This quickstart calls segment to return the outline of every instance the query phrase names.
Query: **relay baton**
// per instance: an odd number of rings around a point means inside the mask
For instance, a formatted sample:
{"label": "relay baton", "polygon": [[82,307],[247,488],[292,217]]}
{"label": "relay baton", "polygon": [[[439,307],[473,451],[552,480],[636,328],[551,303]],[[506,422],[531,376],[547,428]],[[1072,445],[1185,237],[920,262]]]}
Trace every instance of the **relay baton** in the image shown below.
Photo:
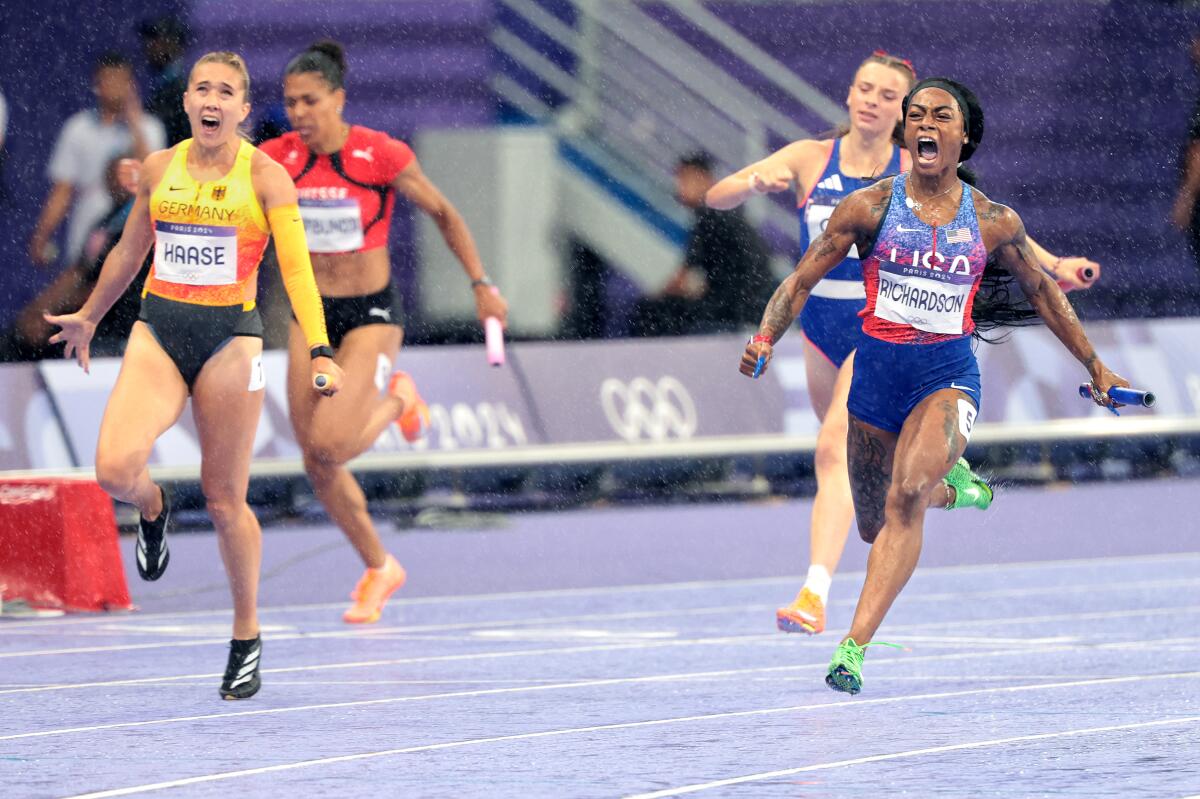
{"label": "relay baton", "polygon": [[755,379],[759,378],[765,365],[766,359],[766,355],[760,354],[757,359],[752,377]]}
{"label": "relay baton", "polygon": [[1077,272],[1077,277],[1082,281],[1091,281],[1095,275],[1094,269],[1090,267],[1082,267]]}
{"label": "relay baton", "polygon": [[[484,320],[486,355],[488,364],[495,368],[505,364],[505,347],[503,326],[497,317],[489,316]],[[490,290],[494,296],[499,296],[499,288],[491,285]]]}
{"label": "relay baton", "polygon": [[[1157,397],[1151,392],[1116,386],[1113,386],[1106,392],[1109,398],[1116,402],[1126,405],[1148,407],[1154,406]],[[1082,398],[1092,400],[1091,385],[1086,383],[1079,386],[1079,393]]]}
{"label": "relay baton", "polygon": [[484,323],[485,331],[486,353],[488,364],[494,367],[499,367],[505,363],[505,347],[503,327],[499,319],[493,316],[488,316]]}
{"label": "relay baton", "polygon": [[315,387],[318,389],[325,389],[329,382],[329,376],[324,373],[318,373],[314,378],[313,382]]}

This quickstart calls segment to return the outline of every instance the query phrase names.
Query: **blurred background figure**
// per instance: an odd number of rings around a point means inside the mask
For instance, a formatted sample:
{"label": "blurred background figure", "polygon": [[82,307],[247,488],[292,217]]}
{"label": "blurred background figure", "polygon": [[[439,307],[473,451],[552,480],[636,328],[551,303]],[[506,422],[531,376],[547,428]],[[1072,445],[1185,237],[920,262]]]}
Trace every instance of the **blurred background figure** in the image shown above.
{"label": "blurred background figure", "polygon": [[183,108],[183,96],[186,89],[187,70],[183,60],[184,52],[190,42],[190,32],[178,18],[170,16],[145,20],[136,28],[142,41],[143,52],[151,71],[147,110],[162,122],[165,130],[167,146],[171,146],[191,136],[189,121]]}
{"label": "blurred background figure", "polygon": [[91,228],[112,209],[112,200],[105,181],[105,171],[112,159],[128,154],[140,160],[166,145],[165,132],[161,121],[143,110],[130,62],[124,55],[112,52],[98,58],[92,73],[96,108],[82,110],[69,117],[60,131],[47,170],[52,186],[33,231],[29,246],[29,258],[35,265],[45,266],[57,260],[58,251],[51,239],[70,211],[62,263],[71,266],[79,256]]}
{"label": "blurred background figure", "polygon": [[715,182],[713,157],[705,151],[695,151],[680,157],[675,172],[676,200],[694,213],[694,220],[685,246],[683,262],[659,295],[639,301],[630,322],[631,334],[637,336],[666,336],[727,332],[757,321],[762,305],[773,289],[768,249],[756,230],[747,222],[740,210],[719,212],[705,206],[705,195]]}
{"label": "blurred background figure", "polygon": [[5,173],[6,151],[5,146],[8,118],[8,113],[7,104],[2,90],[0,90],[0,207],[7,205],[7,191],[5,179]]}
{"label": "blurred background figure", "polygon": [[[43,318],[43,313],[59,314],[75,310],[81,305],[97,282],[104,259],[119,240],[133,203],[133,194],[128,185],[123,185],[119,169],[122,159],[116,157],[106,166],[104,180],[112,208],[90,229],[78,259],[19,311],[14,322],[0,337],[0,361],[27,361],[59,356],[61,348],[46,342],[53,329]],[[97,357],[121,355],[140,308],[140,293],[152,258],[147,257],[138,275],[99,324],[92,342],[91,351]]]}
{"label": "blurred background figure", "polygon": [[[1172,212],[1172,222],[1177,229],[1188,234],[1190,248],[1200,270],[1200,202],[1196,202],[1200,195],[1200,95],[1198,97],[1189,122],[1187,134],[1181,153],[1180,166],[1180,182]],[[1190,53],[1193,64],[1200,72],[1200,33],[1191,42]]]}

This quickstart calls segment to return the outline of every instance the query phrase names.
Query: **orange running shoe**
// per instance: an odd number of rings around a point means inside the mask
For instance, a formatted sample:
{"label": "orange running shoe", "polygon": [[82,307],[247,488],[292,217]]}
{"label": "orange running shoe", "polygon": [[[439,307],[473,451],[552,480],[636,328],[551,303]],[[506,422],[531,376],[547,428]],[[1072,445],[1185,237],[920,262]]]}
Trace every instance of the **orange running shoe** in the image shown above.
{"label": "orange running shoe", "polygon": [[430,413],[428,405],[421,397],[411,376],[403,371],[397,371],[391,377],[388,389],[389,394],[402,400],[404,404],[404,410],[396,421],[405,439],[410,442],[415,442],[422,438],[430,423]]}
{"label": "orange running shoe", "polygon": [[364,624],[373,623],[379,620],[384,606],[391,595],[405,584],[406,572],[393,556],[389,554],[383,567],[378,569],[367,568],[352,593],[355,604],[344,613],[343,620],[348,623]]}
{"label": "orange running shoe", "polygon": [[807,588],[803,588],[791,605],[777,609],[776,616],[778,629],[785,632],[798,632],[810,635],[819,634],[825,630],[825,611],[824,604],[818,596]]}

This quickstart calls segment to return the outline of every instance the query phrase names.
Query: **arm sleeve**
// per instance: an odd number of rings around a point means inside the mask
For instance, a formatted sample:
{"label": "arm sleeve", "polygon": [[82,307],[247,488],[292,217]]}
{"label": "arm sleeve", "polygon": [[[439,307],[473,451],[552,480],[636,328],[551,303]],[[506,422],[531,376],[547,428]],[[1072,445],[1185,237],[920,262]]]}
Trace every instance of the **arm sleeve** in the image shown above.
{"label": "arm sleeve", "polygon": [[275,243],[282,278],[294,314],[306,339],[309,348],[329,344],[320,294],[317,288],[298,205],[293,204],[271,208],[266,214]]}

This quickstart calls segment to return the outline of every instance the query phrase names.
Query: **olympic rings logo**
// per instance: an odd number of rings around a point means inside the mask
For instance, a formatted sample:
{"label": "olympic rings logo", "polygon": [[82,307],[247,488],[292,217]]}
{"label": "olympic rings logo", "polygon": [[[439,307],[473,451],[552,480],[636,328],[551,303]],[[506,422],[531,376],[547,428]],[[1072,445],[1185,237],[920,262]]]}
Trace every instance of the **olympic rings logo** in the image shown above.
{"label": "olympic rings logo", "polygon": [[633,442],[643,438],[659,442],[670,437],[688,439],[696,432],[698,421],[696,406],[685,386],[676,377],[664,376],[654,382],[644,377],[637,377],[627,383],[615,378],[605,379],[600,388],[601,404],[608,422],[616,433],[627,441]]}

